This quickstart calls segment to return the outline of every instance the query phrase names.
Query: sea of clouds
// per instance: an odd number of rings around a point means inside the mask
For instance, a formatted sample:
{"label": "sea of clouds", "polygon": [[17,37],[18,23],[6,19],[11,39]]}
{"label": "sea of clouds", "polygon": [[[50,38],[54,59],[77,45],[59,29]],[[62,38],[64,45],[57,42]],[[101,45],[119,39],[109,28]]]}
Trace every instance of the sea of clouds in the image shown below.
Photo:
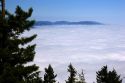
{"label": "sea of clouds", "polygon": [[[124,73],[125,67],[125,27],[121,25],[92,25],[88,26],[84,25],[60,25],[62,26],[56,25],[58,26],[36,26],[35,28],[28,32],[24,32],[26,33],[22,36],[29,36],[33,34],[37,34],[38,35],[37,38],[31,43],[35,43],[37,44],[36,49],[36,55],[34,60],[34,64],[35,63],[40,66],[40,70],[42,71],[42,76],[44,73],[44,68],[49,66],[47,65],[50,64],[52,65],[54,69],[56,74],[58,74],[56,79],[62,83],[64,83],[65,79],[66,81],[68,76],[67,70],[69,63],[70,65],[71,62],[78,72],[81,72],[82,68],[84,70],[85,76],[87,83],[91,83],[94,81],[96,81],[96,71],[100,70],[101,67],[108,64],[109,70],[115,68],[121,76],[122,77],[124,77],[125,75],[125,71]],[[125,80],[122,81],[125,82]]]}

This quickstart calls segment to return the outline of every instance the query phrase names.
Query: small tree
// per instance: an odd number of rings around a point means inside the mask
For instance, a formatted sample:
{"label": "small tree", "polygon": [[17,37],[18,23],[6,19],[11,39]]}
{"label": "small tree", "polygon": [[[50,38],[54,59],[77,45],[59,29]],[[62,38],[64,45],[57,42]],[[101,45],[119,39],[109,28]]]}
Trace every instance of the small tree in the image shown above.
{"label": "small tree", "polygon": [[54,75],[54,71],[51,65],[49,65],[48,68],[45,68],[44,81],[44,83],[55,83],[56,82],[55,78],[58,76],[55,74]]}
{"label": "small tree", "polygon": [[78,76],[79,76],[78,79],[77,83],[86,83],[85,80],[84,74],[82,69],[81,75],[80,73]]}
{"label": "small tree", "polygon": [[76,83],[76,75],[77,73],[75,69],[72,65],[71,63],[68,67],[68,71],[70,74],[70,75],[67,81],[65,82],[68,83]]}
{"label": "small tree", "polygon": [[97,83],[122,83],[122,79],[120,78],[120,74],[119,76],[115,70],[114,68],[112,71],[108,71],[107,66],[103,66],[101,70],[95,73],[97,73],[97,78],[96,76]]}
{"label": "small tree", "polygon": [[108,73],[107,66],[103,66],[100,71],[96,72],[97,76],[96,77],[97,83],[104,83],[108,81]]}
{"label": "small tree", "polygon": [[122,83],[122,79],[120,78],[120,74],[119,76],[114,68],[112,71],[109,71],[109,83]]}

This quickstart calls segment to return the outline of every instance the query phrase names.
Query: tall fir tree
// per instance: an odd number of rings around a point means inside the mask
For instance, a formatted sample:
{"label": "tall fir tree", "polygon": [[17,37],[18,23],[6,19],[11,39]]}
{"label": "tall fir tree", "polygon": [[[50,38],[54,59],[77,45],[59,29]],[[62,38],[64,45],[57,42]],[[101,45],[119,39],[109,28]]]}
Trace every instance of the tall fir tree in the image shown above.
{"label": "tall fir tree", "polygon": [[45,68],[44,81],[44,83],[56,83],[56,82],[55,78],[58,76],[55,74],[54,75],[54,71],[51,65],[49,65],[48,68]]}
{"label": "tall fir tree", "polygon": [[114,68],[112,71],[108,71],[107,66],[103,66],[100,71],[96,72],[97,74],[97,78],[96,76],[97,83],[122,83],[122,79],[120,78],[120,74],[119,76]]}
{"label": "tall fir tree", "polygon": [[67,82],[66,80],[66,83],[76,83],[76,75],[77,73],[75,69],[72,65],[71,63],[68,67],[68,72],[70,73],[70,77],[69,75]]}
{"label": "tall fir tree", "polygon": [[33,9],[31,7],[27,12],[22,10],[21,7],[17,6],[15,13],[16,14],[12,14],[7,11],[6,10],[5,17],[3,17],[1,9],[0,12],[0,83],[35,83],[40,83],[42,82],[40,77],[39,76],[38,66],[34,65],[36,64],[26,66],[26,65],[28,62],[32,62],[34,58],[35,54],[34,48],[35,50],[35,45],[26,45],[26,44],[31,42],[35,37],[36,39],[36,35],[33,35],[29,37],[22,37],[19,35],[23,34],[24,31],[29,31],[32,27],[35,21],[33,20],[29,20],[29,18],[32,14]]}

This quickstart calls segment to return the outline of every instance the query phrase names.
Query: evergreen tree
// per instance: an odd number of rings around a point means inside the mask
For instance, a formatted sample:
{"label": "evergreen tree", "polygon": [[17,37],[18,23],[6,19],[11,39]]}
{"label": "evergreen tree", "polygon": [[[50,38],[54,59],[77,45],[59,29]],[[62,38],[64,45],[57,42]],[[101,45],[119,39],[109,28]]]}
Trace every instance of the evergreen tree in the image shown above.
{"label": "evergreen tree", "polygon": [[114,68],[112,71],[109,71],[109,76],[108,74],[109,79],[109,83],[122,83],[122,79],[120,78],[120,74],[119,76]]}
{"label": "evergreen tree", "polygon": [[51,65],[49,65],[48,68],[45,68],[44,81],[44,83],[55,83],[56,82],[55,78],[58,76],[54,74],[54,71]]}
{"label": "evergreen tree", "polygon": [[[27,12],[22,10],[21,7],[17,6],[15,13],[16,14],[12,14],[6,11],[5,16],[4,18],[0,9],[0,83],[41,83],[41,78],[39,76],[38,66],[34,65],[36,64],[26,66],[26,65],[28,62],[32,62],[34,58],[35,54],[34,48],[35,50],[35,45],[26,45],[26,44],[31,42],[35,37],[36,39],[36,35],[35,35],[28,37],[23,37],[19,36],[24,33],[23,32],[31,29],[34,23],[34,20],[29,20],[30,15],[31,16],[33,10],[31,7]],[[36,80],[37,78],[37,82]]]}
{"label": "evergreen tree", "polygon": [[122,78],[121,80],[120,75],[119,76],[115,70],[114,68],[112,71],[108,71],[107,66],[103,66],[101,70],[97,72],[97,78],[96,76],[97,83],[122,83]]}
{"label": "evergreen tree", "polygon": [[68,83],[76,83],[76,75],[77,73],[75,69],[72,65],[71,63],[68,67],[68,71],[70,74],[70,75],[67,81],[65,82]]}
{"label": "evergreen tree", "polygon": [[85,80],[84,74],[82,69],[81,75],[80,73],[79,76],[77,83],[86,83]]}
{"label": "evergreen tree", "polygon": [[96,78],[97,82],[98,83],[104,83],[108,81],[108,73],[107,66],[103,66],[100,71],[96,72],[97,76]]}

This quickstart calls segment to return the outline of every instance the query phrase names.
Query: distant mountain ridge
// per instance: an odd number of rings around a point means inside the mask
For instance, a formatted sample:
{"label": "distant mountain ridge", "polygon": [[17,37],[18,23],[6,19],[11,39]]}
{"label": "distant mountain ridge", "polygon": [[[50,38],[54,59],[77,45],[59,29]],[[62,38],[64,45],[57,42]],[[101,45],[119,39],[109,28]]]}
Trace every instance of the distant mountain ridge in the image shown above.
{"label": "distant mountain ridge", "polygon": [[99,22],[93,21],[80,21],[76,22],[64,21],[57,21],[53,22],[49,21],[36,21],[35,25],[38,26],[51,25],[102,25],[104,24]]}

